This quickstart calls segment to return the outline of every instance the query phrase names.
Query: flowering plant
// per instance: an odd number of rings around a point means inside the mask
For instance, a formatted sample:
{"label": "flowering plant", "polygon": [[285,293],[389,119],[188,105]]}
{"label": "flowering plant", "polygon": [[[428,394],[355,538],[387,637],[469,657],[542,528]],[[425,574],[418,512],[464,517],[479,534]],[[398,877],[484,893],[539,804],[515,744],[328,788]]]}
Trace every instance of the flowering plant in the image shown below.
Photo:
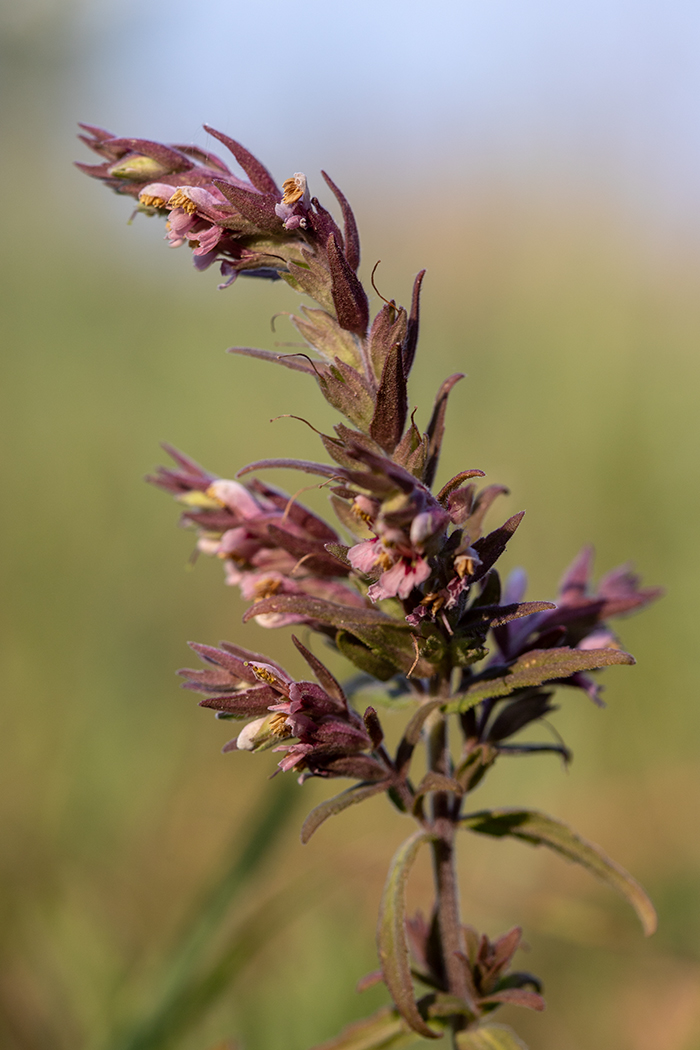
{"label": "flowering plant", "polygon": [[[424,431],[409,412],[407,385],[417,348],[422,271],[415,280],[409,311],[386,299],[374,318],[359,276],[360,244],[353,212],[338,186],[322,173],[342,215],[342,228],[309,189],[305,174],[296,173],[279,188],[266,168],[237,142],[208,127],[235,158],[246,178],[233,174],[218,156],[195,147],[113,136],[99,128],[84,126],[83,140],[103,161],[81,169],[136,201],[137,211],[164,217],[171,246],[190,245],[197,269],[218,265],[226,288],[243,275],[283,280],[315,302],[291,318],[310,352],[285,354],[238,346],[231,350],[304,373],[345,420],[319,438],[329,460],[267,459],[242,467],[238,480],[220,479],[168,445],[175,466],[161,467],[149,480],[174,496],[197,535],[197,550],[222,560],[227,584],[238,587],[250,606],[244,617],[269,628],[303,625],[351,662],[357,673],[344,686],[297,636],[292,639],[311,671],[310,680],[296,681],[274,660],[231,643],[191,645],[204,669],[182,670],[185,688],[204,694],[200,705],[245,725],[224,751],[276,752],[279,769],[306,778],[348,778],[355,783],[311,811],[301,830],[304,843],[328,817],[381,792],[416,828],[392,860],[380,909],[377,939],[381,969],[363,982],[384,981],[394,1004],[351,1028],[326,1047],[372,1050],[448,1035],[459,1050],[523,1046],[510,1029],[492,1023],[492,1014],[504,1003],[542,1010],[541,982],[531,974],[510,968],[522,934],[517,927],[493,941],[461,922],[454,838],[462,830],[544,846],[587,868],[627,898],[648,934],[655,928],[654,907],[635,880],[601,851],[554,817],[522,808],[470,811],[464,802],[500,757],[555,753],[568,764],[571,754],[563,742],[522,743],[517,734],[552,711],[555,689],[579,689],[600,705],[600,686],[590,674],[612,664],[633,664],[609,626],[609,619],[645,607],[660,591],[642,588],[627,566],[615,570],[592,586],[592,550],[585,548],[565,573],[557,601],[525,601],[526,577],[518,570],[502,585],[496,565],[524,516],[518,513],[489,532],[485,518],[504,486],[477,487],[484,471],[466,468],[434,491],[449,394],[462,375],[451,375],[440,387]],[[340,532],[290,496],[260,479],[257,472],[283,467],[317,476],[328,489]],[[390,754],[377,711],[353,706],[363,685],[379,681],[411,708],[398,748]],[[411,866],[423,846],[432,850],[436,900],[429,919],[406,914],[405,887]],[[420,743],[426,748],[427,772],[417,780],[412,760]]]}

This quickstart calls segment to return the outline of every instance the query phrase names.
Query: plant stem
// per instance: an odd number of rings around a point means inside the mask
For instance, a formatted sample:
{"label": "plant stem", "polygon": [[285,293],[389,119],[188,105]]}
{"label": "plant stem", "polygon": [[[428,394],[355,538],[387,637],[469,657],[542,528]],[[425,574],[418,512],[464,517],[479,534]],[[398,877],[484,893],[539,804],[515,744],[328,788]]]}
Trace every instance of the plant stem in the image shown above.
{"label": "plant stem", "polygon": [[[450,993],[470,1003],[471,998],[464,963],[460,957],[465,951],[463,934],[460,917],[454,842],[455,826],[452,801],[454,797],[448,792],[436,792],[433,801],[433,830],[436,836],[432,844],[434,874],[436,890],[436,908],[445,973]],[[448,746],[446,717],[437,712],[429,724],[428,739],[429,768],[433,771],[450,776],[451,764]]]}

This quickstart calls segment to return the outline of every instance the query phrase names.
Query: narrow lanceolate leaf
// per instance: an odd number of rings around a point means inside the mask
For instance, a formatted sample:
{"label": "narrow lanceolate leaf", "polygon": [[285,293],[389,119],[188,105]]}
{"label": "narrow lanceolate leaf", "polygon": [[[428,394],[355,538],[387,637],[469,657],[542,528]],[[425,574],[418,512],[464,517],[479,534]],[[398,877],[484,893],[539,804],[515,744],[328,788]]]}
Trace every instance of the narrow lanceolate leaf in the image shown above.
{"label": "narrow lanceolate leaf", "polygon": [[404,429],[408,407],[406,378],[403,371],[400,345],[396,344],[389,351],[385,360],[377,395],[374,412],[369,430],[371,436],[384,451],[391,454],[399,443]]}
{"label": "narrow lanceolate leaf", "polygon": [[311,1050],[399,1050],[416,1044],[416,1034],[406,1023],[395,1009],[385,1006],[369,1017],[349,1025],[335,1038],[314,1047]]}
{"label": "narrow lanceolate leaf", "polygon": [[332,295],[338,321],[342,328],[364,337],[369,323],[369,306],[366,294],[357,276],[347,260],[335,236],[331,233],[327,242],[327,249],[329,268],[332,280]]}
{"label": "narrow lanceolate leaf", "polygon": [[[244,622],[263,614],[279,612],[297,614],[339,628],[358,626],[387,626],[393,628],[410,628],[399,621],[393,620],[379,610],[362,606],[341,605],[321,599],[300,595],[277,595],[256,602],[245,614],[243,618]],[[354,593],[349,591],[349,598],[354,597]]]}
{"label": "narrow lanceolate leaf", "polygon": [[408,320],[406,334],[403,346],[403,359],[404,373],[408,378],[414,359],[418,341],[420,312],[420,296],[422,283],[426,270],[421,270],[416,276],[413,288],[411,310]]}
{"label": "narrow lanceolate leaf", "polygon": [[311,811],[304,822],[301,831],[301,841],[305,845],[317,829],[328,818],[341,812],[347,808],[385,790],[391,785],[387,782],[378,781],[369,783],[361,783],[353,786],[336,796],[323,802]]}
{"label": "narrow lanceolate leaf", "polygon": [[321,171],[322,176],[338,201],[343,216],[345,249],[345,255],[348,263],[356,272],[360,261],[360,241],[356,221],[352,210],[345,196],[325,171]]}
{"label": "narrow lanceolate leaf", "polygon": [[[435,477],[444,433],[447,402],[450,392],[456,383],[463,378],[465,374],[457,373],[451,376],[443,383],[438,392],[433,411],[426,433],[428,440],[428,453],[423,480],[426,486],[431,487]],[[404,360],[404,371],[408,376],[408,368]]]}
{"label": "narrow lanceolate leaf", "polygon": [[304,354],[282,354],[257,348],[241,347],[231,347],[227,349],[227,353],[237,354],[252,357],[274,363],[280,364],[285,367],[312,375],[318,374],[308,356]]}
{"label": "narrow lanceolate leaf", "polygon": [[459,1032],[455,1037],[455,1045],[458,1050],[527,1050],[526,1046],[515,1034],[512,1030],[504,1026],[496,1025],[491,1025],[472,1031]]}
{"label": "narrow lanceolate leaf", "polygon": [[310,461],[282,458],[261,460],[251,463],[238,471],[237,478],[260,469],[294,469],[332,479],[343,480],[347,477],[347,471],[331,465],[318,463]]}
{"label": "narrow lanceolate leaf", "polygon": [[377,935],[378,949],[385,982],[401,1015],[414,1031],[426,1038],[439,1038],[442,1033],[431,1029],[420,1015],[414,997],[407,940],[405,928],[406,913],[405,888],[409,872],[421,847],[430,841],[430,835],[422,831],[418,831],[402,844],[392,861],[385,886],[380,909]]}
{"label": "narrow lanceolate leaf", "polygon": [[606,855],[600,847],[583,839],[566,824],[538,811],[512,809],[488,810],[464,816],[461,823],[471,831],[497,837],[513,837],[534,845],[544,845],[568,859],[586,868],[624,896],[636,912],[647,936],[655,932],[657,919],[654,907],[644,890],[629,873]]}
{"label": "narrow lanceolate leaf", "polygon": [[223,133],[205,124],[204,127],[208,134],[212,135],[228,148],[249,178],[252,185],[263,193],[271,194],[281,198],[282,194],[271,175],[264,165],[239,143]]}
{"label": "narrow lanceolate leaf", "polygon": [[445,702],[441,699],[435,699],[424,702],[415,712],[408,724],[397,750],[395,765],[399,774],[405,772],[410,762],[415,748],[419,741],[423,727],[428,717]]}
{"label": "narrow lanceolate leaf", "polygon": [[530,650],[501,673],[497,667],[490,670],[488,678],[482,678],[473,684],[460,699],[449,704],[446,709],[449,713],[466,711],[484,699],[504,697],[519,688],[536,686],[553,679],[565,679],[581,671],[594,670],[616,664],[634,665],[635,659],[626,652],[611,648],[583,650],[562,647],[549,649]]}

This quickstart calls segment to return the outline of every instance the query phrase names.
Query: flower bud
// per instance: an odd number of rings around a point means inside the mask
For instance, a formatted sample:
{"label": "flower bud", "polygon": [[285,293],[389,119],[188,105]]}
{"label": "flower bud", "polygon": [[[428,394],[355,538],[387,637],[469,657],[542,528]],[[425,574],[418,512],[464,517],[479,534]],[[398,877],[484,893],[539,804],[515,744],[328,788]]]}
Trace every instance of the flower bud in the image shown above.
{"label": "flower bud", "polygon": [[122,158],[107,170],[110,177],[139,182],[151,181],[170,173],[170,168],[166,165],[153,158],[137,153],[131,153]]}

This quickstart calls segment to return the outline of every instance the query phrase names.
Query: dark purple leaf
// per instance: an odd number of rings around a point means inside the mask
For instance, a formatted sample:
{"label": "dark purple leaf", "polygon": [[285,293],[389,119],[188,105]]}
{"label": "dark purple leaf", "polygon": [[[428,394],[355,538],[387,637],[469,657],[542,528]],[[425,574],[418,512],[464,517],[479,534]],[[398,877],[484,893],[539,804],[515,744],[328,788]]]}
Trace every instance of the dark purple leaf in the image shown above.
{"label": "dark purple leaf", "polygon": [[231,347],[225,352],[242,355],[280,364],[288,368],[312,375],[319,374],[306,354],[282,354],[255,348],[241,347]]}
{"label": "dark purple leaf", "polygon": [[[455,384],[465,376],[461,373],[456,373],[451,376],[443,383],[438,392],[433,411],[426,433],[428,440],[428,455],[424,477],[424,481],[428,488],[432,486],[436,473],[445,427],[445,418],[448,396]],[[408,371],[404,363],[404,370],[407,375]]]}
{"label": "dark purple leaf", "polygon": [[369,307],[366,294],[354,271],[348,263],[335,237],[332,233],[326,245],[332,282],[332,294],[338,321],[342,328],[356,333],[361,337],[365,336],[369,321]]}
{"label": "dark purple leaf", "polygon": [[422,269],[415,278],[413,289],[411,309],[407,324],[406,334],[402,350],[404,374],[408,377],[412,367],[418,342],[420,310],[420,295],[422,282],[426,271]]}
{"label": "dark purple leaf", "polygon": [[359,235],[353,212],[346,198],[337,186],[331,179],[325,171],[321,171],[322,176],[338,201],[342,212],[344,227],[344,240],[345,256],[350,267],[356,271],[360,262],[360,246]]}
{"label": "dark purple leaf", "polygon": [[281,200],[282,194],[268,170],[246,149],[240,144],[228,136],[205,124],[204,129],[211,135],[223,143],[233,155],[254,186],[263,193],[272,195]]}
{"label": "dark purple leaf", "polygon": [[377,393],[374,412],[370,426],[370,435],[385,452],[391,454],[399,443],[404,429],[408,408],[406,379],[403,372],[401,352],[398,344],[391,348],[385,359],[381,379]]}

